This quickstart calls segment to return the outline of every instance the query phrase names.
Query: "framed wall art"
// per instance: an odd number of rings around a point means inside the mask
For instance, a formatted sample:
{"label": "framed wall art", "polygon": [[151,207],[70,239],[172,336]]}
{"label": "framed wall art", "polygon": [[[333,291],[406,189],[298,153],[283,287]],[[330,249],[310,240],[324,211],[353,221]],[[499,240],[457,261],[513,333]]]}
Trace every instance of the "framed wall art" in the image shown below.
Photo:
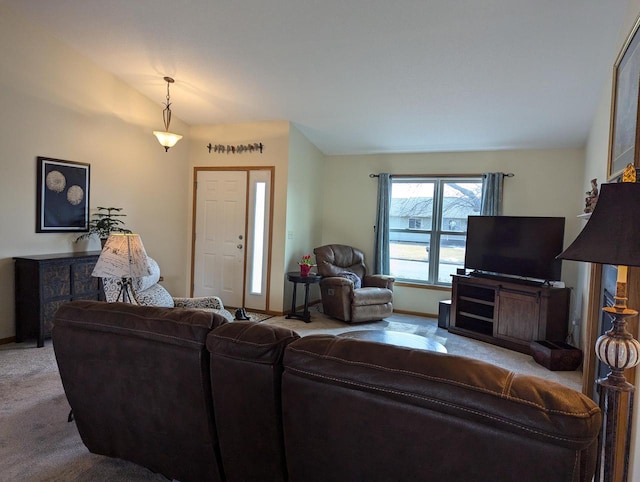
{"label": "framed wall art", "polygon": [[37,213],[36,232],[80,232],[87,231],[89,226],[89,199],[90,177],[90,164],[42,157],[37,157]]}
{"label": "framed wall art", "polygon": [[607,177],[608,181],[619,176],[628,164],[638,166],[638,159],[640,155],[638,141],[639,90],[640,86],[640,35],[637,34],[640,21],[640,16],[636,21],[614,65],[613,74],[613,86],[611,115],[610,148]]}

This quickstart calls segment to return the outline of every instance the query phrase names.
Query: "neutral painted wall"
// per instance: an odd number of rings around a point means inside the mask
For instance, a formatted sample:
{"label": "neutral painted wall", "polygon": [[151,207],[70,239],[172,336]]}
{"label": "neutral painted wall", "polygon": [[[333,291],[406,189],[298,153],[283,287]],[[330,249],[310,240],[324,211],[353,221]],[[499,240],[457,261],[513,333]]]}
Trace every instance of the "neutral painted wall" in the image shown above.
{"label": "neutral painted wall", "polygon": [[[193,184],[194,168],[211,166],[231,168],[235,166],[275,166],[273,187],[274,192],[273,213],[273,230],[270,281],[270,293],[268,307],[268,311],[283,312],[283,282],[285,262],[284,257],[286,240],[284,235],[285,231],[287,194],[289,144],[289,122],[276,122],[252,123],[217,126],[194,126],[190,131],[192,142],[189,154],[189,181],[188,199],[193,199]],[[214,144],[235,145],[247,144],[261,142],[265,145],[262,153],[223,154],[211,152],[205,147],[210,143]],[[190,234],[193,210],[190,205],[188,214]],[[187,258],[191,259],[190,245]]]}
{"label": "neutral painted wall", "polygon": [[[285,271],[299,271],[298,263],[302,256],[308,254],[313,255],[313,248],[322,245],[322,208],[325,197],[330,196],[331,186],[325,185],[321,182],[325,165],[325,156],[299,132],[293,124],[290,133],[289,170],[287,190],[286,229],[286,244],[284,257],[285,265]],[[292,283],[287,281],[285,285],[285,308],[289,310],[292,293]],[[318,285],[310,285],[310,300],[320,300]],[[297,294],[296,307],[303,306],[304,299],[302,286],[300,284]]]}
{"label": "neutral painted wall", "polygon": [[[324,172],[323,183],[326,187],[323,205],[322,234],[323,243],[338,243],[356,246],[363,250],[371,268],[374,242],[373,227],[375,223],[377,179],[369,177],[369,173],[388,172],[392,174],[418,174],[429,175],[452,174],[480,174],[484,172],[514,172],[514,177],[505,179],[504,190],[504,215],[557,216],[566,216],[565,244],[574,237],[579,221],[577,217],[584,207],[584,193],[589,185],[583,185],[583,173],[584,151],[580,149],[547,150],[405,154],[366,155],[356,156],[332,156],[327,158]],[[394,289],[394,305],[398,310],[435,315],[438,311],[438,301],[450,298],[450,291],[398,286]],[[576,285],[576,266],[564,265],[562,277],[568,287]]]}
{"label": "neutral painted wall", "polygon": [[[0,339],[12,337],[15,333],[14,304],[14,256],[68,252],[99,248],[98,242],[74,244],[75,234],[36,233],[36,156],[42,156],[91,163],[90,207],[109,206],[123,207],[127,226],[140,234],[147,250],[160,264],[166,287],[176,295],[184,294],[187,235],[185,215],[188,211],[187,194],[188,171],[186,167],[188,136],[166,154],[151,132],[162,125],[162,102],[164,98],[162,75],[158,75],[158,102],[146,98],[55,39],[0,5],[0,43],[6,47],[0,50],[0,104],[2,108],[0,127],[3,141],[0,145],[0,283]],[[175,116],[171,128],[187,135],[187,127]]]}
{"label": "neutral painted wall", "polygon": [[[269,312],[281,313],[290,308],[292,284],[286,281],[285,272],[298,270],[297,261],[305,254],[311,254],[313,247],[320,245],[321,229],[320,220],[322,197],[320,178],[324,157],[320,151],[304,137],[296,127],[286,121],[263,122],[216,126],[197,126],[190,129],[192,147],[189,154],[190,175],[193,180],[194,168],[211,166],[229,168],[236,166],[275,166],[272,251],[271,256]],[[261,142],[265,145],[262,153],[222,154],[211,152],[205,147],[210,142],[214,144],[233,145]],[[297,305],[302,305],[303,293],[299,293]],[[310,299],[318,299],[316,286]],[[190,183],[189,198],[193,196],[192,182]],[[194,215],[190,209],[189,220]]]}

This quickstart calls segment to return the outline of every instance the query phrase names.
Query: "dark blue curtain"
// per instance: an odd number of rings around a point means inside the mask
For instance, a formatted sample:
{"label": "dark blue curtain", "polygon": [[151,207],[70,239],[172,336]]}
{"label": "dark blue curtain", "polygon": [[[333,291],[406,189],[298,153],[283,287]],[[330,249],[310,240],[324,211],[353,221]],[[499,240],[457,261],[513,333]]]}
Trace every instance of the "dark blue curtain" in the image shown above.
{"label": "dark blue curtain", "polygon": [[503,179],[504,181],[505,174],[501,172],[497,172],[493,173],[483,173],[483,180],[480,215],[490,216],[491,215],[502,215]]}
{"label": "dark blue curtain", "polygon": [[375,253],[374,262],[374,274],[390,274],[389,259],[389,217],[391,198],[391,176],[387,173],[379,173],[378,178],[377,215],[376,217],[374,249]]}

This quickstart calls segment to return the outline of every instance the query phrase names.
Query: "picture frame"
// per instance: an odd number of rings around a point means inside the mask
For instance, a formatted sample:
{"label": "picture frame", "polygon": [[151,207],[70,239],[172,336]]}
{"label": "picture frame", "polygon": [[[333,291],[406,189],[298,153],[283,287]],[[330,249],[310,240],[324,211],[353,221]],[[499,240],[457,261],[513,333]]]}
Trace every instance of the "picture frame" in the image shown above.
{"label": "picture frame", "polygon": [[88,232],[89,226],[90,164],[86,163],[63,160],[38,156],[37,161],[37,206],[36,233],[53,232]]}
{"label": "picture frame", "polygon": [[611,112],[610,139],[607,178],[608,182],[619,176],[628,164],[639,166],[640,148],[638,131],[640,127],[639,117],[640,69],[640,36],[638,30],[640,23],[639,15],[614,64]]}

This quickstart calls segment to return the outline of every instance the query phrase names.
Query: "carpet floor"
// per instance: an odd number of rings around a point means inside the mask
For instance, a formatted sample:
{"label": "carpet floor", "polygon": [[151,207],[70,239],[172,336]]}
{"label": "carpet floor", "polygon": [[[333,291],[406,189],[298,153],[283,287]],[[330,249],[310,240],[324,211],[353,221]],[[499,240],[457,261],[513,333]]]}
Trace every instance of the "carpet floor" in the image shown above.
{"label": "carpet floor", "polygon": [[[0,479],[5,482],[46,481],[166,481],[166,478],[134,464],[89,453],[82,443],[74,424],[66,422],[69,409],[60,380],[51,343],[48,339],[43,348],[35,348],[35,341],[0,346]],[[539,376],[580,390],[582,374],[580,370],[572,372],[552,372],[535,363],[532,357],[471,339],[451,334],[446,330],[437,327],[436,320],[415,316],[396,314],[383,321],[350,325],[328,318],[313,307],[311,323],[280,317],[271,317],[261,322],[291,328],[302,336],[325,333],[336,334],[349,330],[382,329],[416,334],[428,337],[444,345],[449,353],[484,360],[514,371]]]}

